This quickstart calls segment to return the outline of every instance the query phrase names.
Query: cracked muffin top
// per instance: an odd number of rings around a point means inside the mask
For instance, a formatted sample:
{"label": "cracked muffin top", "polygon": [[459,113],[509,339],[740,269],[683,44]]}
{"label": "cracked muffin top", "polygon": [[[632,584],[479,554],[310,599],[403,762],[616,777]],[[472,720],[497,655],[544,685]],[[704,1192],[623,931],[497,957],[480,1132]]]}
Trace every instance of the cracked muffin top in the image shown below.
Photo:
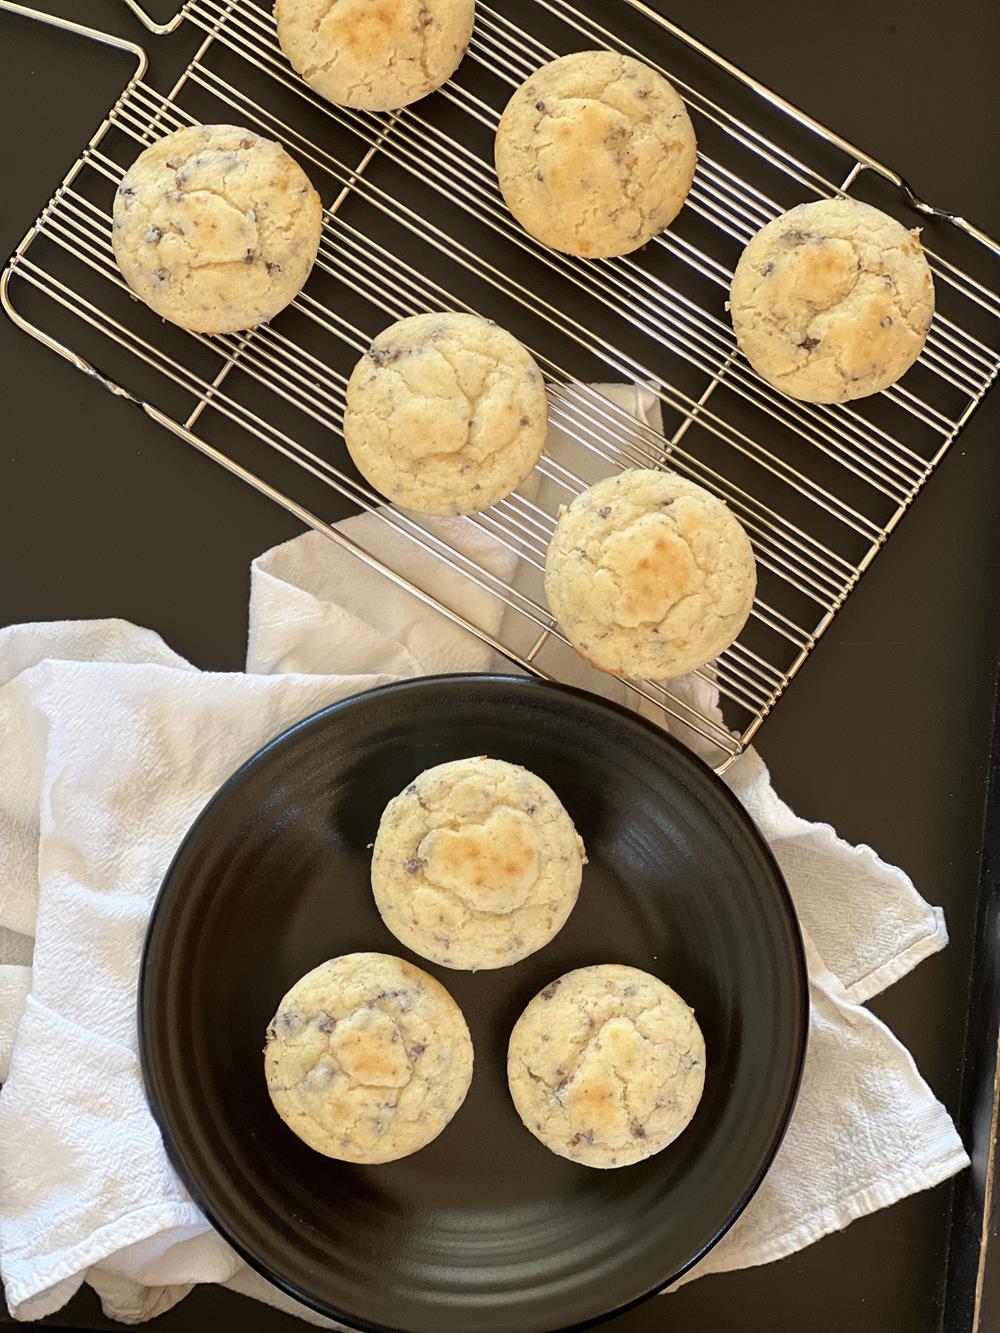
{"label": "cracked muffin top", "polygon": [[546,945],[564,925],[577,900],[585,857],[583,844],[559,798],[544,781],[520,766],[482,756],[444,763],[423,772],[385,808],[374,845],[371,875],[376,904],[388,929],[408,948],[439,965],[468,970],[493,969],[515,963]]}
{"label": "cracked muffin top", "polygon": [[866,204],[849,199],[832,199],[799,205],[763,227],[750,241],[737,264],[731,291],[731,314],[739,346],[761,376],[787,395],[810,402],[842,402],[873,394],[896,382],[919,356],[930,328],[934,309],[934,283],[916,231],[908,231],[897,220]]}
{"label": "cracked muffin top", "polygon": [[347,388],[344,437],[354,462],[371,485],[395,503],[415,511],[440,515],[466,514],[488,508],[517,487],[533,469],[541,453],[547,432],[547,395],[541,371],[525,348],[510,334],[478,316],[460,313],[416,315],[398,322],[379,334],[352,373]]}
{"label": "cracked muffin top", "polygon": [[624,676],[668,680],[707,663],[735,640],[750,613],[756,588],[756,566],[748,535],[723,501],[695,483],[668,471],[633,469],[603,480],[582,493],[562,512],[546,554],[545,589],[549,605],[574,649],[600,669]]}
{"label": "cracked muffin top", "polygon": [[429,94],[446,82],[462,60],[471,37],[474,20],[474,0],[277,0],[274,9],[279,43],[290,63],[321,96],[336,104],[369,111],[386,111],[401,108]]}
{"label": "cracked muffin top", "polygon": [[142,152],[122,179],[114,200],[112,242],[116,259],[129,288],[159,315],[182,327],[203,333],[225,333],[253,327],[272,318],[296,296],[308,277],[319,248],[323,205],[305,173],[280,145],[237,126],[205,124],[168,134]]}
{"label": "cracked muffin top", "polygon": [[706,1065],[704,1040],[692,1010],[674,990],[654,976],[633,967],[609,963],[575,970],[551,982],[529,1003],[512,1031],[508,1052],[508,1081],[514,1104],[526,1127],[552,1152],[593,1168],[615,1168],[638,1162],[662,1150],[684,1130],[694,1116],[703,1091]]}
{"label": "cracked muffin top", "polygon": [[514,93],[500,120],[494,149],[500,189],[513,215],[533,237],[555,250],[586,257],[623,255],[641,247],[673,221],[690,190],[696,162],[696,137],[683,101],[665,77],[633,58],[607,51],[585,51],[562,57],[540,68]]}
{"label": "cracked muffin top", "polygon": [[473,1049],[463,1015],[444,987],[421,969],[395,956],[364,952],[344,955],[321,964],[301,978],[282,999],[266,1034],[265,1075],[272,1104],[289,1128],[314,1150],[343,1161],[372,1164],[398,1159],[424,1147],[444,1129],[463,1102],[473,1077]]}

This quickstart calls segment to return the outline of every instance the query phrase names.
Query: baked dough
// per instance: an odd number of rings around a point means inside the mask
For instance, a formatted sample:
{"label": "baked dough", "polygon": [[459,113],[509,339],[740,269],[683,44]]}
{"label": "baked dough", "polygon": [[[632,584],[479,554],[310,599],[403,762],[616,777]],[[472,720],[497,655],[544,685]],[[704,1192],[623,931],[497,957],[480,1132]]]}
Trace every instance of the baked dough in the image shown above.
{"label": "baked dough", "polygon": [[629,1165],[657,1153],[675,1140],[692,1120],[703,1092],[706,1065],[704,1039],[691,1009],[669,986],[648,973],[623,965],[608,964],[577,969],[550,983],[529,1003],[511,1033],[508,1056],[508,1082],[515,1106],[526,1127],[552,1152],[590,1167],[611,1168]]}
{"label": "baked dough", "polygon": [[736,268],[731,291],[732,320],[739,345],[758,373],[782,392],[805,401],[826,403],[847,401],[875,393],[896,382],[921,354],[935,309],[933,280],[916,231],[907,231],[899,222],[869,205],[849,199],[832,199],[799,205],[763,227],[749,242]]}
{"label": "baked dough", "polygon": [[532,236],[553,249],[585,257],[621,255],[640,248],[674,219],[690,190],[696,163],[696,136],[682,99],[664,77],[635,59],[608,51],[585,51],[561,57],[538,69],[514,94],[501,117],[494,147],[500,189],[513,215]]}
{"label": "baked dough", "polygon": [[735,640],[750,613],[756,586],[756,569],[750,542],[742,526],[722,501],[698,485],[672,472],[633,469],[599,482],[576,498],[561,514],[546,555],[545,588],[549,605],[573,647],[597,668],[624,676],[668,680],[707,663]]}
{"label": "baked dough", "polygon": [[422,98],[445,83],[461,62],[471,37],[474,20],[474,0],[277,0],[274,9],[279,43],[291,64],[320,95],[336,104],[373,111],[395,110]]}
{"label": "baked dough", "polygon": [[460,969],[492,969],[513,964],[546,945],[564,924],[577,900],[585,857],[583,845],[558,797],[544,781],[520,766],[484,757],[452,761],[424,771],[385,809],[375,841],[371,873],[375,902],[387,927],[406,947],[440,965]]}
{"label": "baked dough", "polygon": [[304,172],[281,146],[241,127],[205,124],[172,132],[143,151],[126,173],[116,193],[113,210],[113,248],[120,270],[133,292],[162,317],[188,330],[222,334],[250,328],[271,319],[297,295],[308,277],[319,248],[323,205]]}
{"label": "baked dough", "polygon": [[547,434],[547,397],[542,373],[526,349],[510,334],[485,319],[466,313],[422,314],[402,320],[381,332],[352,372],[347,388],[344,436],[349,451],[360,472],[380,493],[407,509],[438,515],[465,514],[488,508],[517,487],[537,464]]}
{"label": "baked dough", "polygon": [[463,1103],[472,1078],[473,1048],[462,1013],[448,992],[434,978],[408,962],[386,954],[366,952],[344,955],[324,963],[303,976],[284,996],[268,1029],[264,1054],[268,1091],[279,1116],[298,1137],[321,1154],[345,1161],[370,1164],[390,1161],[416,1152],[438,1136]]}

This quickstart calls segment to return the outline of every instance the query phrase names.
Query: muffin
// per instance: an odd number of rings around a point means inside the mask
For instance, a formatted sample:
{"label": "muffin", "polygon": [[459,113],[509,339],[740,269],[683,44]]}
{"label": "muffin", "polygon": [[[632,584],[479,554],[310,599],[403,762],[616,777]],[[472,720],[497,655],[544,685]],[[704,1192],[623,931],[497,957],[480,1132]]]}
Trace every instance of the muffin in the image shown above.
{"label": "muffin", "polygon": [[401,108],[423,97],[444,84],[461,62],[471,37],[474,20],[474,0],[332,0],[277,0],[274,9],[279,43],[290,63],[312,88],[332,103],[365,110],[384,111]]}
{"label": "muffin", "polygon": [[682,100],[667,79],[635,59],[608,51],[584,51],[558,58],[538,69],[514,94],[501,117],[495,142],[495,159],[501,193],[515,218],[535,239],[557,251],[588,257],[624,255],[641,247],[674,219],[689,192],[696,164],[696,136]]}
{"label": "muffin", "polygon": [[450,995],[436,980],[412,964],[387,954],[365,952],[345,955],[323,963],[302,977],[282,999],[266,1034],[265,1073],[269,1095],[281,1119],[308,1146],[329,1157],[365,1165],[388,1162],[415,1153],[439,1135],[463,1103],[472,1078],[473,1048],[462,1013]]}
{"label": "muffin", "polygon": [[269,320],[293,300],[307,280],[319,248],[323,205],[304,172],[280,145],[234,125],[205,125],[174,131],[144,150],[125,174],[114,199],[112,244],[119,268],[132,291],[162,317],[186,329],[206,333],[225,333],[250,328]]}
{"label": "muffin", "polygon": [[445,967],[470,970],[499,968],[513,964],[544,947],[564,925],[577,900],[585,858],[584,847],[558,797],[542,779],[516,765],[484,757],[452,761],[423,771],[384,811],[374,845],[371,875],[376,905],[388,929],[413,952]]}
{"label": "muffin", "polygon": [[423,314],[404,319],[381,332],[353,371],[347,387],[344,438],[356,466],[373,487],[404,508],[436,515],[466,514],[488,508],[517,487],[533,469],[541,454],[547,431],[547,398],[543,376],[531,356],[513,336],[485,319],[465,313]]}
{"label": "muffin", "polygon": [[601,481],[577,497],[560,515],[545,560],[545,591],[551,609],[574,649],[601,670],[629,677],[669,680],[708,662],[734,641],[750,613],[756,586],[756,569],[750,541],[741,525],[722,501],[692,482],[670,472],[635,469]]}
{"label": "muffin", "polygon": [[550,1151],[586,1166],[605,1169],[630,1165],[661,1151],[677,1138],[693,1118],[702,1094],[705,1076],[705,1044],[692,1010],[667,984],[640,970],[615,963],[573,970],[548,985],[529,1003],[511,1033],[508,1056],[508,1081],[514,1104],[524,1124]]}
{"label": "muffin", "polygon": [[759,375],[790,397],[817,403],[841,402],[871,395],[897,382],[919,356],[931,325],[934,308],[934,284],[916,232],[876,209],[851,199],[829,199],[797,206],[763,227],[749,242],[737,265],[731,288],[731,314],[738,343]]}

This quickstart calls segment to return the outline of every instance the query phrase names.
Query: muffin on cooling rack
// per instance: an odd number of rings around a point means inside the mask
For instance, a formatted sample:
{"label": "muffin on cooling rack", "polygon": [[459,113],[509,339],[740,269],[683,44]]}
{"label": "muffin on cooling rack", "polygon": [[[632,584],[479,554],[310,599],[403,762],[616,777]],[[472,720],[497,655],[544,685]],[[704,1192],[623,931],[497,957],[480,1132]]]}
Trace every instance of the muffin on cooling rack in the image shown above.
{"label": "muffin on cooling rack", "polygon": [[704,1039],[691,1009],[674,990],[654,976],[633,967],[608,963],[574,970],[550,983],[531,1001],[512,1030],[508,1054],[508,1081],[514,1104],[526,1127],[552,1152],[587,1166],[606,1169],[634,1164],[664,1149],[687,1127],[696,1112],[703,1090],[706,1065]]}
{"label": "muffin on cooling rack", "polygon": [[408,948],[437,964],[458,969],[493,969],[514,964],[546,945],[563,927],[577,900],[585,857],[583,845],[566,810],[552,789],[540,778],[519,766],[483,756],[443,763],[420,774],[385,808],[374,846],[371,874],[376,905],[387,927]]}
{"label": "muffin on cooling rack", "polygon": [[447,81],[464,57],[473,29],[475,0],[356,0],[277,0],[274,9],[279,43],[290,63],[315,91],[335,104],[371,111],[387,111],[404,107],[434,91]]}
{"label": "muffin on cooling rack", "polygon": [[281,146],[241,127],[205,124],[172,132],[143,151],[126,173],[116,193],[113,210],[113,249],[120,269],[131,290],[162,317],[186,329],[206,333],[225,333],[250,328],[271,319],[298,294],[310,273],[319,248],[323,205],[304,172]]}
{"label": "muffin on cooling rack", "polygon": [[405,960],[379,953],[354,953],[325,962],[302,977],[282,999],[266,1034],[265,1075],[272,1104],[289,1128],[316,1152],[345,1161],[370,1164],[392,1161],[418,1151],[438,1136],[461,1106],[472,1080],[473,1050],[466,1023],[457,1004],[438,981]]}
{"label": "muffin on cooling rack", "polygon": [[842,402],[873,394],[895,383],[917,359],[926,340],[934,312],[933,280],[916,231],[909,231],[893,218],[868,205],[851,199],[830,199],[797,206],[763,227],[750,241],[737,264],[731,291],[731,316],[739,345],[758,373],[776,388],[797,399],[820,403]]}
{"label": "muffin on cooling rack", "polygon": [[630,57],[607,51],[584,51],[561,57],[540,68],[514,93],[501,118],[496,136],[495,157],[500,189],[513,215],[532,236],[553,249],[585,257],[618,256],[642,247],[674,219],[690,190],[696,163],[696,137],[683,101],[669,82],[653,69]]}
{"label": "muffin on cooling rack", "polygon": [[512,335],[478,316],[463,313],[421,314],[400,321],[381,332],[353,371],[347,387],[344,438],[355,465],[374,488],[406,509],[437,515],[467,514],[488,508],[517,487],[533,469],[541,454],[547,431],[547,397],[543,376],[530,354]]}
{"label": "muffin on cooling rack", "polygon": [[672,472],[636,469],[602,480],[578,496],[560,516],[546,556],[545,589],[549,605],[574,649],[600,669],[623,676],[668,680],[705,664],[734,642],[750,613],[756,588],[756,568],[749,537],[725,503],[698,485]]}

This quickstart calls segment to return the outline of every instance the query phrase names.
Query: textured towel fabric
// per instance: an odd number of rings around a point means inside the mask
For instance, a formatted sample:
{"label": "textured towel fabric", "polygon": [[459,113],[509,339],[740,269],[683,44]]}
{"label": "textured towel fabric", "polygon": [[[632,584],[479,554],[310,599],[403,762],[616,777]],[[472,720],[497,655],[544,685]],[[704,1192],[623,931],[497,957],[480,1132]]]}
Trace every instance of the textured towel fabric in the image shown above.
{"label": "textured towel fabric", "polygon": [[[253,564],[247,673],[199,673],[148,631],[117,621],[13,627],[0,633],[0,1071],[0,1263],[10,1306],[20,1319],[58,1310],[85,1280],[97,1290],[108,1314],[130,1323],[154,1317],[203,1281],[219,1282],[323,1324],[248,1270],[208,1225],[173,1173],[143,1097],[136,1052],[134,1009],[139,953],[148,913],[173,850],[201,807],[234,768],[283,727],[334,700],[399,677],[502,666],[487,648],[354,557],[354,543],[496,634],[515,632],[501,603],[414,546],[381,516],[365,515],[342,523],[343,548],[311,533],[262,556]],[[786,873],[806,936],[812,1000],[810,1042],[801,1094],[788,1135],[763,1186],[737,1224],[688,1277],[775,1260],[875,1209],[946,1178],[968,1162],[953,1126],[898,1041],[861,1003],[946,943],[942,914],[925,903],[902,872],[797,816],[775,796],[762,762],[751,752],[732,767],[726,778],[759,825]],[[518,556],[473,522],[442,519],[429,523],[444,549],[472,555],[485,571],[505,580],[536,577],[518,568]],[[579,439],[552,430],[548,453],[578,470],[611,471],[606,457],[581,459]],[[642,388],[607,389],[629,412],[658,426],[657,399]],[[679,684],[703,709],[715,706],[710,682],[696,676]],[[568,653],[557,672],[571,676],[579,669]],[[604,692],[621,698],[623,686],[608,680]]]}

